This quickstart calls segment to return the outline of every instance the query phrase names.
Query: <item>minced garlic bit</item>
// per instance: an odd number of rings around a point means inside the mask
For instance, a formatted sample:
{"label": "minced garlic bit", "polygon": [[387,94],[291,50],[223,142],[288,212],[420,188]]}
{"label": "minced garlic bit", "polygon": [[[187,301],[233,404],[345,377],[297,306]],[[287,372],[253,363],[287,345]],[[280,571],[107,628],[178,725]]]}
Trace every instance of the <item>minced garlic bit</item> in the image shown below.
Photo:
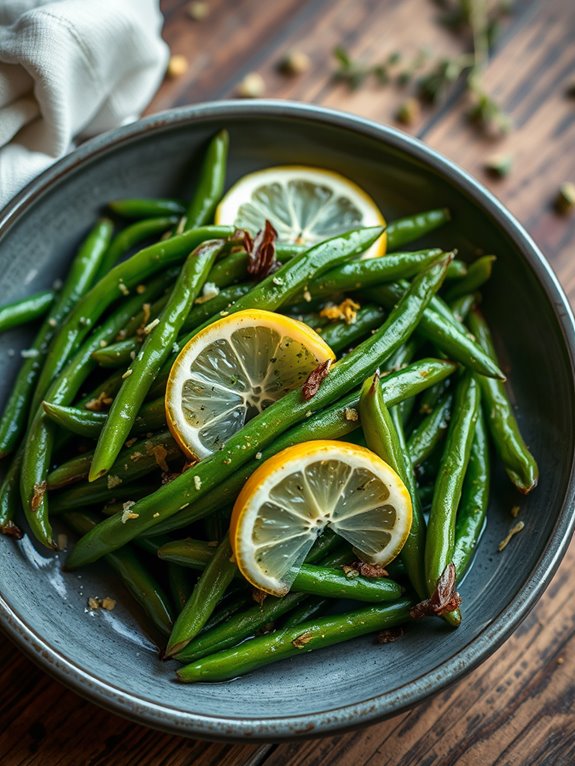
{"label": "minced garlic bit", "polygon": [[261,460],[262,456],[262,452],[257,452],[255,456],[256,461],[257,460]]}
{"label": "minced garlic bit", "polygon": [[108,489],[112,489],[122,484],[122,480],[120,477],[110,474],[108,474],[107,479],[107,487]]}
{"label": "minced garlic bit", "polygon": [[202,293],[195,301],[196,304],[202,304],[211,300],[215,297],[220,293],[220,289],[215,283],[211,282],[206,282],[203,287]]}
{"label": "minced garlic bit", "polygon": [[501,552],[506,548],[510,541],[513,537],[524,529],[525,525],[523,521],[519,521],[512,527],[504,539],[499,543],[498,547],[498,551]]}
{"label": "minced garlic bit", "polygon": [[355,323],[357,316],[357,312],[361,305],[350,298],[346,298],[338,305],[333,305],[327,306],[320,311],[320,316],[331,321],[337,321],[342,320],[349,324]]}
{"label": "minced garlic bit", "polygon": [[122,374],[121,378],[124,379],[126,379],[131,376],[133,371],[131,370],[133,369],[129,368]]}
{"label": "minced garlic bit", "polygon": [[202,481],[200,476],[195,475],[193,478],[195,488],[198,492],[200,490],[202,485]]}
{"label": "minced garlic bit", "polygon": [[24,349],[20,351],[20,356],[25,359],[30,358],[37,358],[40,354],[39,350],[32,348],[28,349]]}
{"label": "minced garlic bit", "polygon": [[358,411],[354,408],[350,407],[344,407],[344,417],[346,421],[353,422],[357,422],[359,419],[359,415]]}
{"label": "minced garlic bit", "polygon": [[118,284],[118,287],[121,293],[125,296],[129,295],[130,293],[129,289],[128,288],[125,284],[125,283],[120,281]]}
{"label": "minced garlic bit", "polygon": [[132,512],[131,508],[135,505],[135,501],[130,500],[123,503],[121,521],[123,525],[129,520],[139,518],[139,514]]}
{"label": "minced garlic bit", "polygon": [[153,514],[153,518],[158,518],[160,517],[160,513],[158,512],[156,512]]}
{"label": "minced garlic bit", "polygon": [[109,396],[106,392],[101,392],[98,397],[90,400],[85,404],[85,409],[95,412],[100,412],[110,406],[113,402],[113,398]]}
{"label": "minced garlic bit", "polygon": [[273,284],[277,286],[281,286],[284,284],[284,280],[280,277],[274,276],[272,279]]}
{"label": "minced garlic bit", "polygon": [[224,317],[228,315],[229,315],[229,311],[223,310],[221,311],[220,312],[220,316]]}
{"label": "minced garlic bit", "polygon": [[149,335],[156,326],[160,323],[160,319],[156,317],[153,321],[148,324],[143,328],[143,332],[145,335]]}
{"label": "minced garlic bit", "polygon": [[303,297],[306,302],[308,302],[308,303],[312,301],[312,296],[309,290],[306,288],[303,293]]}

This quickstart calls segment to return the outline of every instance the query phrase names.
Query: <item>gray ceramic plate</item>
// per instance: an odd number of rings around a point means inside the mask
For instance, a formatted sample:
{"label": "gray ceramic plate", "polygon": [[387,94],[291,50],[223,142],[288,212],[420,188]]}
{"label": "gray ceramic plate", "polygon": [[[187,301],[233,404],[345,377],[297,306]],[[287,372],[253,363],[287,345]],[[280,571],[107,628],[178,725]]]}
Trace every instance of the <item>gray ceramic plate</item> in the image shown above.
{"label": "gray ceramic plate", "polygon": [[[485,309],[494,328],[505,367],[509,369],[522,428],[541,465],[540,487],[526,500],[516,496],[499,470],[494,480],[488,526],[472,570],[462,585],[464,623],[457,631],[446,630],[440,621],[414,625],[402,641],[379,647],[368,638],[284,662],[229,683],[189,687],[173,682],[173,667],[160,663],[131,613],[123,607],[93,615],[85,613],[86,597],[116,593],[100,569],[63,575],[58,559],[35,549],[29,541],[0,540],[0,620],[7,634],[35,661],[78,692],[122,715],[175,733],[222,739],[274,739],[329,733],[375,721],[410,706],[456,680],[489,656],[513,631],[542,594],[567,547],[573,527],[574,481],[574,322],[567,301],[545,260],[520,226],[499,203],[466,174],[418,142],[395,131],[348,115],[286,102],[222,102],[157,115],[89,142],[36,180],[0,216],[0,292],[2,301],[45,287],[63,273],[70,254],[108,199],[124,196],[187,196],[207,140],[218,128],[227,127],[231,135],[230,182],[250,170],[279,163],[307,163],[332,168],[352,177],[379,201],[388,218],[444,204],[453,210],[454,224],[434,234],[431,241],[469,255],[477,248],[499,255],[494,277],[486,293]],[[16,333],[0,337],[4,374],[0,383],[0,400],[8,393],[16,361],[8,352],[27,342],[27,336]],[[510,523],[509,509],[519,501],[527,529],[502,555],[495,552]]]}

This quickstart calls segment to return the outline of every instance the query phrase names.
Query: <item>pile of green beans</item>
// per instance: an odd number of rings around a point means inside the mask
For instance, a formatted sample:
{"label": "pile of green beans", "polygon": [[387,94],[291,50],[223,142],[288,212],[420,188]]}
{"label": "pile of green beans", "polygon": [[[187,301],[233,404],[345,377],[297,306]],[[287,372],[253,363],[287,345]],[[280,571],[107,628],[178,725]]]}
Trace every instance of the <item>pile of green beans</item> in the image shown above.
{"label": "pile of green beans", "polygon": [[[54,549],[53,519],[81,535],[68,556],[67,568],[74,569],[102,559],[125,585],[163,654],[183,663],[177,678],[185,682],[226,680],[279,660],[409,622],[415,614],[437,615],[455,628],[465,616],[454,589],[472,564],[488,515],[492,446],[515,488],[525,495],[537,485],[538,467],[519,430],[478,294],[496,266],[491,254],[468,262],[441,248],[405,249],[451,220],[449,211],[440,208],[397,219],[386,227],[356,228],[310,246],[276,243],[277,269],[258,281],[249,275],[245,238],[231,226],[214,225],[215,210],[225,190],[229,137],[224,129],[209,141],[191,199],[120,199],[109,202],[109,216],[100,219],[81,244],[60,290],[46,290],[0,308],[0,332],[37,320],[39,328],[0,420],[0,457],[7,463],[0,489],[0,532],[18,538],[29,531],[42,545]],[[382,572],[364,574],[350,546],[328,528],[293,575],[290,592],[281,598],[253,592],[236,567],[227,531],[232,505],[246,481],[266,459],[293,445],[317,439],[344,440],[367,446],[395,470],[412,500],[412,526],[399,556]],[[168,374],[180,348],[220,317],[247,309],[263,309],[296,317],[317,331],[337,357],[313,398],[306,400],[299,389],[288,393],[246,423],[218,451],[190,466],[166,426],[164,395]],[[436,608],[438,585],[453,570],[456,578],[448,608]],[[388,253],[382,258],[360,259],[386,229]],[[333,309],[344,301],[355,308],[347,315]],[[341,614],[341,598],[353,605]]]}

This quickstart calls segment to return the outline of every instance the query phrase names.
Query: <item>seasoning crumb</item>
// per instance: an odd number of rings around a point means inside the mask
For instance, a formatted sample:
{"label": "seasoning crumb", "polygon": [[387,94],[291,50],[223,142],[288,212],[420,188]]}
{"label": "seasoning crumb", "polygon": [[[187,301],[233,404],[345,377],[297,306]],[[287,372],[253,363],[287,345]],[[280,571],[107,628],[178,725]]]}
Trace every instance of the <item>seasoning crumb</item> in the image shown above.
{"label": "seasoning crumb", "polygon": [[309,289],[306,288],[303,293],[303,297],[305,301],[309,303],[310,302],[312,301],[312,296],[309,290]]}
{"label": "seasoning crumb", "polygon": [[144,293],[146,289],[146,286],[143,284],[139,284],[136,288],[136,293],[140,295]]}
{"label": "seasoning crumb", "polygon": [[260,98],[265,92],[265,82],[262,76],[256,72],[248,73],[239,84],[236,91],[237,95],[241,98]]}
{"label": "seasoning crumb", "polygon": [[112,404],[113,398],[109,396],[104,390],[97,397],[90,400],[85,404],[85,409],[95,412],[101,412]]}
{"label": "seasoning crumb", "polygon": [[122,374],[121,378],[124,379],[126,379],[131,376],[133,371],[131,370],[133,369],[129,368]]}
{"label": "seasoning crumb", "polygon": [[122,509],[121,523],[124,524],[129,520],[131,520],[139,518],[139,514],[134,512],[131,509],[135,506],[136,502],[131,500],[123,503]]}
{"label": "seasoning crumb", "polygon": [[128,288],[125,284],[125,283],[121,281],[118,283],[118,287],[120,291],[124,296],[129,296],[130,292]]}
{"label": "seasoning crumb", "polygon": [[343,320],[347,324],[352,324],[356,323],[357,313],[361,305],[350,298],[345,298],[340,304],[327,306],[320,311],[320,316],[331,321],[338,321]]}
{"label": "seasoning crumb", "polygon": [[57,320],[53,317],[52,317],[48,319],[48,324],[52,327],[56,327],[58,323],[57,324]]}
{"label": "seasoning crumb", "polygon": [[229,315],[229,311],[223,310],[221,311],[220,312],[220,316],[224,317],[228,315]]}
{"label": "seasoning crumb", "polygon": [[198,492],[200,490],[202,485],[202,481],[200,476],[195,475],[193,478],[195,488]]}
{"label": "seasoning crumb", "polygon": [[359,414],[356,408],[349,407],[344,407],[344,417],[346,421],[351,422],[357,422],[359,419]]}
{"label": "seasoning crumb", "polygon": [[153,321],[148,324],[143,328],[143,332],[145,335],[149,335],[153,330],[156,326],[158,326],[160,322],[160,318],[155,318]]}
{"label": "seasoning crumb", "polygon": [[261,606],[268,595],[263,591],[259,589],[253,589],[251,594],[253,599],[257,604]]}
{"label": "seasoning crumb", "polygon": [[153,514],[153,518],[158,518],[160,517],[160,513],[158,512],[156,512]]}
{"label": "seasoning crumb", "polygon": [[354,566],[348,565],[342,565],[342,569],[347,579],[354,579],[359,576],[359,572]]}
{"label": "seasoning crumb", "polygon": [[280,277],[278,277],[274,276],[272,279],[273,284],[277,286],[281,286],[284,284],[284,280]]}
{"label": "seasoning crumb", "polygon": [[520,506],[516,505],[512,507],[511,512],[510,512],[512,517],[515,518],[518,516],[521,510]]}
{"label": "seasoning crumb", "polygon": [[162,471],[169,472],[169,467],[166,460],[168,453],[167,449],[163,445],[159,444],[151,447],[148,451],[152,453],[157,464]]}
{"label": "seasoning crumb", "polygon": [[307,644],[312,640],[313,636],[310,632],[304,633],[299,636],[292,641],[292,645],[296,648],[301,649],[299,648],[304,648],[306,644]]}
{"label": "seasoning crumb", "polygon": [[256,461],[257,460],[261,460],[262,456],[262,452],[257,452],[255,456]]}
{"label": "seasoning crumb", "polygon": [[512,527],[504,539],[499,543],[498,547],[498,551],[501,552],[506,548],[510,541],[513,537],[524,529],[525,525],[523,521],[519,521]]}
{"label": "seasoning crumb", "polygon": [[105,340],[101,340],[99,343],[99,347],[101,348],[105,348],[108,344],[109,343]]}
{"label": "seasoning crumb", "polygon": [[108,596],[102,598],[96,597],[88,597],[88,607],[92,610],[96,610],[102,608],[106,610],[111,611],[115,608],[117,603],[116,600]]}
{"label": "seasoning crumb", "polygon": [[556,663],[558,665],[563,665],[565,661],[565,659],[561,656],[557,658]]}
{"label": "seasoning crumb", "polygon": [[181,76],[186,73],[189,67],[188,62],[185,56],[181,55],[174,55],[170,57],[167,69],[167,73],[168,77],[172,78],[176,78]]}
{"label": "seasoning crumb", "polygon": [[385,644],[394,642],[402,637],[405,633],[404,627],[398,626],[377,633],[376,638],[376,642],[379,644]]}
{"label": "seasoning crumb", "polygon": [[206,282],[203,287],[202,293],[195,301],[196,304],[202,304],[211,300],[215,297],[220,293],[220,289],[215,283],[211,282]]}
{"label": "seasoning crumb", "polygon": [[137,440],[137,437],[132,437],[125,442],[125,447],[128,448],[129,448],[135,444]]}
{"label": "seasoning crumb", "polygon": [[120,477],[110,474],[109,474],[107,478],[107,487],[108,489],[112,489],[122,484],[122,480]]}

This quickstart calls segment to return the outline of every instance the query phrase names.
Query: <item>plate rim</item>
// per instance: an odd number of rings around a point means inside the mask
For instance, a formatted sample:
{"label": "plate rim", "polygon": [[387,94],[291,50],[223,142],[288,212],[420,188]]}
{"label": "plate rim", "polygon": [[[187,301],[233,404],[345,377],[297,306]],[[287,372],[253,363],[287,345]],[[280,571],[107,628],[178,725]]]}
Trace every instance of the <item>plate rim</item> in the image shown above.
{"label": "plate rim", "polygon": [[[101,681],[56,650],[14,613],[0,593],[0,626],[25,654],[58,680],[84,697],[126,718],[173,734],[219,740],[265,742],[331,734],[374,723],[383,718],[399,714],[457,681],[484,661],[505,642],[536,604],[551,580],[568,548],[575,526],[575,456],[573,456],[566,496],[546,546],[513,602],[502,610],[477,636],[450,658],[408,685],[363,701],[319,712],[292,716],[241,718],[192,713],[168,707]],[[226,100],[176,108],[149,116],[91,139],[46,170],[23,189],[0,212],[0,239],[52,185],[80,166],[149,132],[162,132],[178,126],[221,118],[280,117],[336,126],[378,140],[423,162],[458,186],[505,231],[518,247],[538,278],[561,328],[564,347],[567,352],[575,392],[575,320],[568,300],[553,270],[533,240],[513,215],[478,181],[440,153],[413,137],[394,128],[342,111],[290,101],[268,100],[241,101]]]}

